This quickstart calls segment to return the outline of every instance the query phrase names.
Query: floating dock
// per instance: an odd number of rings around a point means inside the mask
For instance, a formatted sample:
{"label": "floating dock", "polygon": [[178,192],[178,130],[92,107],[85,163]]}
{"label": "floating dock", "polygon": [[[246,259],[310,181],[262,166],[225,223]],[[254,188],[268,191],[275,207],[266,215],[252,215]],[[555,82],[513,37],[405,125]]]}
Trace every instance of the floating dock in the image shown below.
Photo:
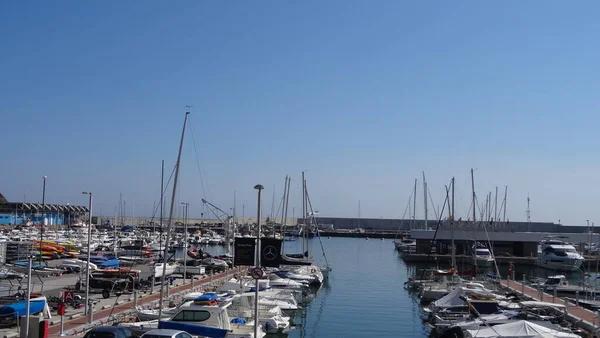
{"label": "floating dock", "polygon": [[502,280],[501,283],[502,287],[511,291],[522,295],[533,300],[563,305],[566,306],[566,319],[576,327],[586,331],[590,333],[590,337],[596,337],[600,335],[600,311],[595,313],[592,311],[584,308],[575,303],[563,299],[558,297],[554,294],[549,294],[533,288],[523,283],[512,280]]}
{"label": "floating dock", "polygon": [[[407,253],[403,252],[398,254],[408,263],[428,263],[436,261],[443,263],[451,263],[452,259],[452,256],[447,254],[433,254]],[[538,258],[534,256],[533,257],[499,256],[495,257],[497,263],[501,265],[512,263],[516,265],[528,265],[535,266]],[[473,260],[473,256],[469,255],[455,255],[455,257],[457,264],[472,264]],[[594,256],[595,257],[585,257],[584,267],[587,262],[595,263],[598,258]]]}

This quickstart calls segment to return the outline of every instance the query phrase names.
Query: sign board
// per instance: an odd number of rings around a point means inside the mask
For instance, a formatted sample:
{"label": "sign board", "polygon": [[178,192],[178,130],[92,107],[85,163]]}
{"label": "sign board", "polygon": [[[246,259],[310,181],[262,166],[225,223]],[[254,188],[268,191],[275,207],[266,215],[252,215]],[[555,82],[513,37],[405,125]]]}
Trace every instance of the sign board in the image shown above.
{"label": "sign board", "polygon": [[234,241],[234,265],[237,266],[243,265],[244,266],[251,266],[255,265],[255,253],[256,241],[254,238],[236,237]]}
{"label": "sign board", "polygon": [[251,275],[253,279],[257,280],[262,278],[264,276],[264,272],[263,271],[260,267],[255,267],[257,268],[253,268],[250,272],[250,276]]}
{"label": "sign board", "polygon": [[73,292],[71,291],[64,291],[63,294],[63,302],[72,302],[73,300]]}
{"label": "sign board", "polygon": [[281,259],[281,252],[282,240],[273,238],[261,238],[261,266],[268,267],[279,267]]}

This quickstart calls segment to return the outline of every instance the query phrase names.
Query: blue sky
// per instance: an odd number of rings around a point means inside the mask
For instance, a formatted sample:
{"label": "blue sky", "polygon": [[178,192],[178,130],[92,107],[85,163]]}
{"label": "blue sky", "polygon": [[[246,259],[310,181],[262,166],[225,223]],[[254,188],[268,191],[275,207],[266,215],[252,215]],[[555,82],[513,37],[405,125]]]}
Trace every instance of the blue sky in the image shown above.
{"label": "blue sky", "polygon": [[[527,193],[532,199],[532,219],[579,225],[595,216],[599,170],[597,130],[600,46],[596,42],[600,27],[598,2],[529,1],[525,2],[439,1],[415,2],[383,1],[272,1],[250,2],[186,1],[118,1],[0,2],[0,105],[4,155],[0,191],[10,200],[41,200],[41,175],[48,175],[47,200],[52,203],[86,203],[81,191],[94,191],[96,211],[112,215],[121,191],[136,214],[150,214],[159,192],[160,162],[164,159],[169,173],[174,164],[185,105],[193,105],[184,151],[178,201],[190,201],[192,215],[199,215],[202,196],[225,209],[233,206],[233,190],[237,193],[238,214],[243,203],[248,215],[256,212],[255,183],[265,185],[265,212],[269,213],[274,185],[277,199],[281,198],[285,174],[293,176],[292,205],[300,209],[300,172],[306,171],[312,203],[324,215],[356,217],[360,199],[362,217],[401,217],[415,178],[426,172],[435,204],[443,204],[445,183],[457,176],[457,213],[465,217],[469,209],[470,167],[476,168],[476,188],[482,202],[486,193],[508,185],[507,213],[512,220],[525,220]],[[417,212],[422,214],[421,187]]]}

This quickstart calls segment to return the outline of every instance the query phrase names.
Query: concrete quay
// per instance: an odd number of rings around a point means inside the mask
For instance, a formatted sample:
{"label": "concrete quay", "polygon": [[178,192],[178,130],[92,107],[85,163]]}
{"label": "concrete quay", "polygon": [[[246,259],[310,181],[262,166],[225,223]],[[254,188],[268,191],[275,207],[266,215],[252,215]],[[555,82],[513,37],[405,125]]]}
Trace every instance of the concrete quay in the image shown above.
{"label": "concrete quay", "polygon": [[504,289],[509,290],[532,300],[557,304],[566,306],[566,318],[573,326],[588,332],[590,338],[600,336],[600,311],[596,313],[582,307],[577,304],[558,297],[554,294],[549,294],[537,289],[532,288],[524,283],[508,279],[510,280],[502,280],[500,283]]}
{"label": "concrete quay", "polygon": [[[452,256],[448,254],[437,254],[409,253],[403,252],[398,254],[408,263],[430,263],[434,262],[451,263]],[[497,256],[495,258],[497,263],[501,265],[506,265],[512,263],[516,265],[526,265],[535,266],[537,261],[537,257]],[[469,255],[455,255],[455,257],[457,264],[473,264],[473,256]],[[587,263],[592,263],[595,267],[595,263],[599,258],[595,256],[586,256],[584,264],[582,266],[587,266]]]}
{"label": "concrete quay", "polygon": [[[70,336],[72,337],[81,336],[94,327],[99,326],[112,325],[122,321],[129,315],[133,314],[137,308],[143,308],[147,309],[156,307],[160,300],[160,286],[156,286],[153,290],[146,292],[137,292],[133,294],[100,301],[94,305],[92,322],[88,324],[88,318],[85,317],[82,311],[69,315],[64,321],[63,336]],[[165,285],[165,291],[164,306],[166,306],[171,302],[177,302],[185,294],[192,292],[202,292],[207,291],[211,288],[224,282],[235,275],[248,270],[241,267],[232,269],[222,273],[205,276],[199,280],[193,279],[184,284],[182,280],[176,281],[173,286]],[[58,336],[61,332],[60,317],[53,317],[48,332],[49,336]]]}

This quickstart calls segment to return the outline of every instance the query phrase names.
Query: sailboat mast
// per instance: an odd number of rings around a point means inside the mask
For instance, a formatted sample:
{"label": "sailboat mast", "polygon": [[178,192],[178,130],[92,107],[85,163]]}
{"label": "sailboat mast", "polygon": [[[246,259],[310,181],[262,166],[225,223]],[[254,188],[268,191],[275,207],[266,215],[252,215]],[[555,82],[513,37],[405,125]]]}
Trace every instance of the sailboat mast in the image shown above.
{"label": "sailboat mast", "polygon": [[[477,246],[476,233],[476,207],[477,209],[474,181],[474,171],[475,170],[471,169],[472,192],[472,203],[473,231],[473,235],[474,245],[473,254],[475,258],[475,250]],[[476,265],[476,260],[475,263]]]}
{"label": "sailboat mast", "polygon": [[452,187],[451,190],[452,194],[451,215],[451,221],[450,225],[451,229],[451,249],[452,267],[453,269],[456,265],[455,254],[454,231],[454,201],[455,197],[454,192],[455,192],[454,187],[455,178],[453,176],[451,183]]}
{"label": "sailboat mast", "polygon": [[305,179],[304,172],[302,172],[302,177],[301,175],[302,183],[302,207],[303,231],[302,233],[304,238],[303,241],[303,253],[307,253],[307,248],[308,246],[306,238],[308,238],[307,230],[306,213],[306,196],[305,183]]}
{"label": "sailboat mast", "polygon": [[281,223],[283,228],[284,227],[285,229],[286,222],[285,217],[286,199],[286,193],[288,186],[288,177],[286,174],[285,180],[283,197],[282,198],[282,208],[281,210],[282,214],[282,218]]}
{"label": "sailboat mast", "polygon": [[167,229],[167,235],[165,243],[165,247],[163,259],[163,269],[161,279],[160,297],[159,304],[159,320],[162,315],[163,303],[163,299],[165,280],[166,271],[167,263],[167,257],[173,217],[176,192],[177,185],[180,167],[180,163],[186,124],[188,118],[189,112],[186,112],[180,141],[178,155],[176,163],[174,179],[173,184],[173,189],[171,199],[169,218]]}
{"label": "sailboat mast", "polygon": [[503,222],[505,226],[506,224],[506,213],[507,195],[507,186],[505,186],[504,200],[503,215]]}
{"label": "sailboat mast", "polygon": [[417,185],[417,178],[415,178],[414,190],[413,195],[413,207],[412,220],[413,228],[417,227],[416,226],[416,203]]}
{"label": "sailboat mast", "polygon": [[163,223],[163,212],[164,206],[163,208],[164,196],[164,160],[162,160],[161,167],[161,188],[160,199],[161,197],[160,203],[160,207],[159,226],[160,224],[159,233],[159,252],[162,252],[162,245]]}
{"label": "sailboat mast", "polygon": [[530,213],[531,213],[530,208],[530,198],[528,194],[527,201],[527,212],[526,210],[527,215],[528,231],[529,232],[531,232]]}
{"label": "sailboat mast", "polygon": [[425,223],[425,230],[429,229],[428,228],[428,214],[427,187],[427,183],[425,177],[424,170],[423,173],[423,179],[424,197],[424,205],[425,211],[424,209]]}
{"label": "sailboat mast", "polygon": [[[287,177],[286,184],[286,186],[284,198],[285,207],[283,211],[282,209],[282,212],[284,216],[284,222],[281,224],[287,224],[287,220],[289,203],[289,194],[291,181],[291,177]],[[284,231],[284,236],[285,234],[285,229]]]}

